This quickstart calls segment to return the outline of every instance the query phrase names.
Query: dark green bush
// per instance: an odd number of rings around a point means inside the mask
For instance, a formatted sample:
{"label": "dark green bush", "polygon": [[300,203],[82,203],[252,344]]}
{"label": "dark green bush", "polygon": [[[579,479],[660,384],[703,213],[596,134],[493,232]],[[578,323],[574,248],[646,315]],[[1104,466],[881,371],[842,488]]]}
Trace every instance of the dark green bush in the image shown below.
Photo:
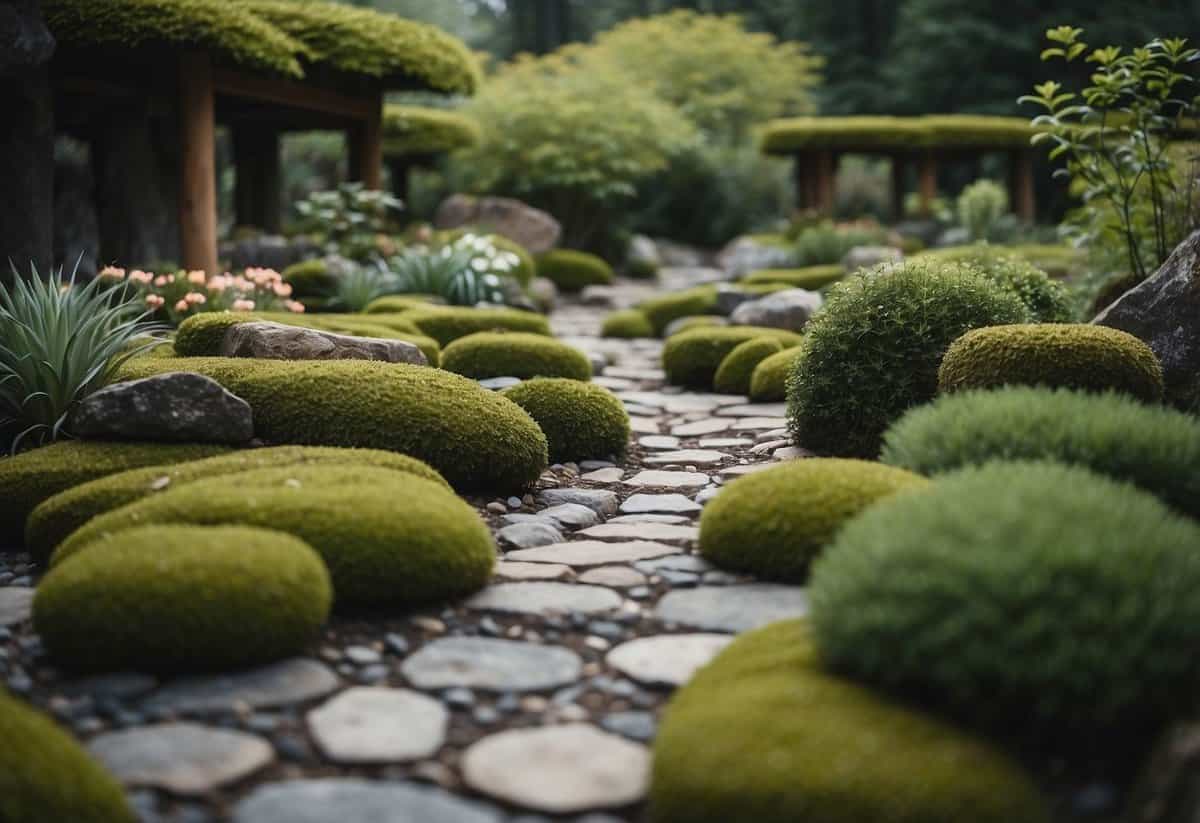
{"label": "dark green bush", "polygon": [[585,381],[591,378],[592,372],[589,360],[582,352],[553,338],[541,335],[515,332],[480,332],[456,339],[446,347],[442,355],[442,368],[477,380],[505,376],[527,379],[534,377],[559,377]]}
{"label": "dark green bush", "polygon": [[976,269],[986,277],[1019,297],[1029,310],[1031,321],[1041,323],[1065,323],[1072,319],[1070,297],[1065,286],[1029,261],[1005,247],[982,244],[974,246],[956,247],[924,253],[922,258],[948,262],[966,263]]}
{"label": "dark green bush", "polygon": [[655,330],[647,316],[640,309],[625,309],[612,312],[605,317],[601,331],[601,337],[633,339],[642,338],[650,338],[656,336]]}
{"label": "dark green bush", "polygon": [[630,434],[629,418],[621,401],[608,390],[596,385],[568,379],[534,379],[503,391],[504,396],[523,408],[537,423],[545,434],[549,445],[550,459],[556,462],[577,461],[588,459],[604,459],[625,454]]}
{"label": "dark green bush", "polygon": [[839,263],[828,265],[818,265],[792,269],[764,269],[752,272],[742,279],[743,284],[785,284],[790,287],[816,290],[841,280],[847,273]]}
{"label": "dark green bush", "polygon": [[793,370],[796,358],[802,355],[803,344],[769,356],[760,362],[755,368],[751,376],[749,395],[752,402],[770,402],[781,401],[786,398],[786,380]]}
{"label": "dark green bush", "polygon": [[765,359],[784,350],[783,344],[774,338],[756,338],[737,345],[721,362],[714,376],[714,390],[719,393],[739,395],[748,395],[750,388],[751,378],[756,367]]}
{"label": "dark green bush", "polygon": [[803,267],[836,264],[855,246],[878,245],[886,239],[886,233],[879,229],[874,230],[854,227],[845,228],[826,223],[803,229],[795,239],[795,257],[797,267]]}
{"label": "dark green bush", "polygon": [[714,376],[724,358],[740,344],[753,339],[763,337],[776,340],[788,347],[797,345],[801,339],[800,335],[780,329],[750,326],[726,326],[710,328],[696,328],[681,332],[668,338],[663,350],[662,359],[669,383],[708,390],[712,389]]}
{"label": "dark green bush", "polygon": [[545,253],[536,257],[537,275],[550,279],[563,292],[577,292],[589,285],[603,285],[611,283],[613,279],[612,267],[600,257],[586,252],[563,249],[557,249]]}
{"label": "dark green bush", "polygon": [[661,336],[672,321],[689,316],[717,314],[716,286],[705,285],[667,294],[644,301],[636,307],[648,318],[656,335]]}
{"label": "dark green bush", "polygon": [[551,335],[549,323],[545,317],[535,313],[503,308],[494,309],[430,306],[407,311],[406,316],[422,333],[431,337],[444,347],[458,338],[477,332],[503,330],[544,335]]}

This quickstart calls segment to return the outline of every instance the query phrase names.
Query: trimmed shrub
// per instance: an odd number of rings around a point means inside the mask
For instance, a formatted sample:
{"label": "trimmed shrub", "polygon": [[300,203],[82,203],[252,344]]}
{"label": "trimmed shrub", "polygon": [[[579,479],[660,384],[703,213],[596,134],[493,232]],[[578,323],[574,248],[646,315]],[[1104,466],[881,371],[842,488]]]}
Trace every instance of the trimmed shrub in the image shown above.
{"label": "trimmed shrub", "polygon": [[319,556],[305,542],[285,533],[258,528],[150,525],[128,529],[57,566],[38,585],[33,607],[34,625],[57,664],[72,670],[177,672],[226,670],[266,663],[301,652],[316,638],[329,613],[333,596],[329,574]]}
{"label": "trimmed shrub", "polygon": [[535,377],[559,377],[585,381],[591,378],[592,372],[589,360],[582,352],[553,338],[535,334],[508,332],[479,332],[458,339],[448,345],[442,354],[442,368],[475,379],[509,376],[524,379]]}
{"label": "trimmed shrub", "polygon": [[484,586],[490,577],[495,551],[489,531],[471,506],[439,485],[413,475],[377,467],[317,465],[262,469],[240,475],[236,488],[224,476],[200,480],[135,502],[92,519],[60,545],[52,557],[53,569],[67,568],[104,544],[123,541],[123,532],[133,526],[158,524],[233,525],[276,529],[300,538],[319,553],[329,570],[338,607],[373,605],[407,608],[464,596]]}
{"label": "trimmed shrub", "polygon": [[434,339],[443,347],[461,337],[478,332],[503,330],[550,336],[551,332],[548,320],[539,314],[511,309],[482,309],[458,307],[441,307],[432,306],[408,311],[407,316],[421,332]]}
{"label": "trimmed shrub", "polygon": [[675,334],[667,340],[663,350],[662,359],[669,383],[706,389],[712,389],[714,376],[724,358],[741,343],[758,338],[773,339],[788,347],[797,345],[801,339],[800,335],[780,329],[750,326],[728,326],[716,328],[697,328]]}
{"label": "trimmed shrub", "polygon": [[1044,462],[997,462],[942,477],[929,490],[884,500],[847,524],[814,565],[809,590],[814,632],[823,661],[835,671],[922,701],[972,723],[1036,747],[1086,747],[1103,742],[1122,750],[1154,733],[1161,722],[1192,707],[1200,676],[1200,658],[1194,653],[1200,638],[1200,526],[1175,514],[1148,493],[1079,468]]}
{"label": "trimmed shrub", "polygon": [[754,369],[765,359],[784,350],[784,346],[780,341],[770,338],[756,338],[737,345],[721,362],[714,376],[714,390],[719,393],[745,395],[749,393],[751,380]]}
{"label": "trimmed shrub", "polygon": [[717,295],[716,286],[704,285],[656,297],[642,302],[636,306],[649,320],[656,335],[661,336],[672,321],[682,318],[697,315],[707,315],[718,314]]}
{"label": "trimmed shrub", "polygon": [[293,446],[241,450],[228,454],[171,465],[158,465],[124,471],[72,487],[45,500],[36,507],[26,520],[25,545],[35,559],[44,562],[59,543],[93,517],[164,490],[211,477],[226,476],[231,486],[238,486],[238,478],[229,476],[257,469],[308,464],[338,464],[375,466],[413,474],[450,488],[440,474],[426,464],[406,455],[381,450]]}
{"label": "trimmed shrub", "polygon": [[824,308],[805,326],[806,352],[788,381],[789,425],[796,443],[819,454],[875,458],[885,429],[908,408],[930,400],[936,395],[938,366],[947,347],[964,333],[976,327],[1025,321],[1027,313],[1020,300],[966,267],[922,262],[908,262],[849,279],[830,291]]}
{"label": "trimmed shrub", "polygon": [[952,262],[968,264],[992,281],[1019,297],[1028,309],[1032,321],[1040,323],[1065,323],[1073,318],[1068,290],[1063,284],[1053,279],[1044,271],[1006,247],[980,244],[973,246],[954,247],[922,253],[921,258],[948,263]]}
{"label": "trimmed shrub", "polygon": [[135,823],[136,817],[128,804],[121,786],[69,733],[59,727],[52,719],[0,690],[0,739],[6,742],[0,749],[0,818],[8,823],[48,823],[54,821],[77,823]]}
{"label": "trimmed shrub", "polygon": [[643,338],[651,338],[656,336],[655,330],[646,314],[638,309],[626,309],[612,312],[605,317],[601,331],[601,337],[630,339]]}
{"label": "trimmed shrub", "polygon": [[998,326],[972,330],[955,341],[946,352],[938,374],[939,392],[950,392],[965,389],[984,389],[1012,385],[1039,385],[1091,391],[1120,390],[1147,402],[1160,403],[1164,390],[1162,368],[1154,352],[1137,337],[1113,328],[1083,324],[1026,324]]}
{"label": "trimmed shrub", "polygon": [[733,820],[760,823],[1047,823],[1053,818],[1031,779],[1005,753],[937,719],[890,702],[860,686],[822,671],[805,622],[790,619],[741,635],[671,699],[655,740],[648,815],[652,823],[726,823]]}
{"label": "trimmed shrub", "polygon": [[1061,244],[1024,244],[997,246],[983,246],[977,244],[971,245],[942,247],[920,252],[920,259],[941,262],[974,262],[981,254],[987,256],[1005,256],[1024,260],[1056,279],[1067,277],[1077,272],[1086,262],[1086,255],[1082,250]]}
{"label": "trimmed shrub", "polygon": [[789,287],[817,290],[840,280],[846,275],[845,269],[838,263],[828,265],[819,265],[793,269],[763,269],[752,272],[740,281],[745,284],[785,284]]}
{"label": "trimmed shrub", "polygon": [[549,445],[550,459],[556,462],[578,461],[586,459],[603,459],[624,454],[630,437],[629,416],[620,400],[608,390],[596,385],[565,379],[534,379],[503,391],[504,396],[524,409],[545,433]]}
{"label": "trimmed shrub", "polygon": [[786,398],[786,385],[788,377],[794,369],[796,360],[802,353],[804,346],[800,345],[769,356],[757,364],[751,376],[749,395],[752,402],[770,402],[781,401]]}
{"label": "trimmed shrub", "polygon": [[539,275],[552,281],[563,292],[577,292],[589,285],[606,285],[613,281],[613,272],[611,266],[600,257],[586,252],[564,249],[555,249],[540,255],[536,259],[537,271]]}
{"label": "trimmed shrub", "polygon": [[281,274],[285,282],[292,286],[294,298],[331,297],[337,289],[338,276],[331,271],[323,258],[315,258],[293,264],[284,269]]}
{"label": "trimmed shrub", "polygon": [[810,564],[833,538],[842,525],[879,500],[904,490],[925,488],[930,482],[918,474],[868,461],[814,458],[790,461],[738,479],[706,505],[700,519],[699,552],[720,567],[782,582],[803,582],[808,576]]}
{"label": "trimmed shrub", "polygon": [[1111,478],[1134,483],[1180,511],[1200,520],[1200,419],[1175,409],[1149,406],[1120,394],[1093,395],[1062,389],[1016,387],[993,391],[968,391],[940,397],[932,403],[909,411],[886,432],[881,460],[928,476],[998,459],[1048,460],[1081,466]]}
{"label": "trimmed shrub", "polygon": [[410,310],[428,308],[439,303],[440,299],[432,295],[405,294],[401,295],[387,295],[377,298],[369,304],[364,311],[367,314],[401,314]]}
{"label": "trimmed shrub", "polygon": [[127,363],[119,375],[126,380],[172,371],[191,371],[209,376],[252,405],[256,435],[271,444],[317,445],[384,449],[414,456],[438,470],[456,489],[522,489],[536,481],[546,464],[546,445],[541,431],[519,408],[468,379],[442,370],[419,366],[368,361],[282,361],[235,358],[186,358],[159,360],[146,358]]}

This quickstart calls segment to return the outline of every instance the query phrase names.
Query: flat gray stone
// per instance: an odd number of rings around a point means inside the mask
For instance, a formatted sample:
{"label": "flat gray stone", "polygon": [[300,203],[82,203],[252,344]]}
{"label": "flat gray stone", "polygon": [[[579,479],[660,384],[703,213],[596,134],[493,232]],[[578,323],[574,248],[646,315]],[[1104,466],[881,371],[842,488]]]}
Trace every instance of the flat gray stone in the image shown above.
{"label": "flat gray stone", "polygon": [[691,572],[704,572],[713,569],[712,565],[701,556],[692,554],[676,554],[658,558],[641,561],[634,564],[637,569],[649,573],[657,572],[662,569]]}
{"label": "flat gray stone", "polygon": [[10,586],[0,588],[0,627],[7,627],[31,620],[34,589],[30,587],[18,587]]}
{"label": "flat gray stone", "polygon": [[658,523],[678,525],[692,522],[692,518],[681,515],[659,514],[649,513],[651,514],[636,514],[622,515],[611,518],[606,522],[611,524]]}
{"label": "flat gray stone", "polygon": [[494,573],[495,577],[512,580],[569,580],[575,575],[570,567],[561,564],[535,563],[502,560],[496,563]]}
{"label": "flat gray stone", "polygon": [[581,479],[586,481],[600,483],[611,483],[618,482],[624,474],[624,469],[614,467],[594,470],[581,475]]}
{"label": "flat gray stone", "polygon": [[678,493],[668,494],[644,494],[640,493],[632,495],[621,504],[620,511],[629,514],[658,513],[678,514],[695,513],[701,511],[701,506],[683,495]]}
{"label": "flat gray stone", "polygon": [[567,648],[501,639],[477,637],[451,637],[433,640],[404,661],[400,671],[415,687],[428,690],[462,687],[489,691],[516,692],[552,689],[572,683],[581,677],[582,662],[579,656]]}
{"label": "flat gray stone", "polygon": [[643,434],[654,435],[658,433],[660,428],[657,418],[644,416],[640,416],[631,414],[630,419],[630,427],[632,432],[638,434]]}
{"label": "flat gray stone", "polygon": [[782,417],[744,417],[735,419],[732,424],[731,428],[736,431],[751,430],[772,430],[786,428],[786,419]]}
{"label": "flat gray stone", "polygon": [[772,452],[772,458],[776,460],[783,461],[805,458],[811,454],[803,448],[789,445],[778,449]]}
{"label": "flat gray stone", "polygon": [[687,682],[698,668],[706,664],[733,639],[730,635],[722,634],[695,633],[666,635],[639,638],[622,644],[612,649],[606,656],[607,663],[627,676],[644,684],[677,687]]}
{"label": "flat gray stone", "polygon": [[546,489],[538,495],[539,500],[546,506],[556,506],[568,503],[573,503],[587,507],[602,516],[608,516],[616,513],[619,501],[617,495],[612,491],[596,489],[561,488],[557,489]]}
{"label": "flat gray stone", "polygon": [[579,581],[582,583],[620,588],[626,588],[645,584],[647,579],[645,575],[627,566],[613,565],[599,567],[587,570],[579,576]]}
{"label": "flat gray stone", "polygon": [[512,552],[507,556],[513,559],[530,562],[558,563],[574,567],[594,566],[635,561],[679,552],[680,548],[646,540],[631,540],[623,542],[610,542],[599,540],[579,540]]}
{"label": "flat gray stone", "polygon": [[800,587],[771,584],[747,584],[714,587],[704,586],[694,589],[670,591],[660,600],[654,612],[656,618],[663,621],[715,631],[736,633],[756,628],[778,620],[802,617],[807,614],[808,606],[805,590]]}
{"label": "flat gray stone", "polygon": [[698,449],[686,449],[682,450],[665,452],[648,455],[643,462],[648,465],[683,464],[690,464],[699,466],[706,465],[714,465],[730,458],[730,455],[719,451]]}
{"label": "flat gray stone", "polygon": [[666,372],[660,368],[642,367],[609,366],[604,369],[604,376],[623,378],[634,380],[666,380]]}
{"label": "flat gray stone", "polygon": [[522,379],[514,377],[502,376],[498,377],[482,379],[478,381],[481,387],[493,391],[499,391],[520,384]]}
{"label": "flat gray stone", "polygon": [[245,777],[272,762],[274,755],[272,747],[262,739],[243,732],[213,728],[191,723],[163,723],[101,734],[88,743],[87,749],[125,785],[159,788],[181,795],[200,795]]}
{"label": "flat gray stone", "polygon": [[71,415],[71,431],[77,436],[85,438],[169,442],[206,442],[243,444],[254,436],[252,409],[246,401],[236,396],[207,376],[187,372],[169,372],[151,377],[112,384],[93,393],[80,402]]}
{"label": "flat gray stone", "polygon": [[505,527],[499,530],[496,535],[499,542],[505,546],[512,546],[518,548],[528,548],[561,542],[563,538],[562,533],[556,528],[543,522],[520,522]]}
{"label": "flat gray stone", "polygon": [[655,541],[692,541],[698,538],[699,531],[697,527],[658,523],[624,524],[610,522],[591,527],[580,532],[582,536],[604,540],[614,540],[637,539]]}
{"label": "flat gray stone", "polygon": [[[467,600],[465,606],[474,609],[529,614],[564,613],[601,613],[618,608],[622,601],[620,596],[608,589],[602,587],[554,582],[515,582],[494,584]],[[527,551],[542,551],[545,549],[535,549]]]}
{"label": "flat gray stone", "polygon": [[733,419],[707,418],[674,426],[670,429],[672,435],[680,437],[691,437],[728,431],[732,427]]}
{"label": "flat gray stone", "polygon": [[600,522],[600,516],[589,507],[573,503],[566,503],[546,508],[539,513],[540,517],[547,517],[556,522],[562,527],[569,528],[584,528]]}
{"label": "flat gray stone", "polygon": [[749,439],[741,437],[718,437],[714,438],[701,438],[698,442],[701,449],[710,449],[733,448],[753,445],[753,441]]}
{"label": "flat gray stone", "polygon": [[338,763],[386,763],[410,761],[432,756],[444,743],[449,714],[441,702],[412,690],[381,687],[354,687],[340,693],[307,715],[307,723],[314,740],[327,758]]}
{"label": "flat gray stone", "polygon": [[502,823],[501,814],[480,804],[465,800],[438,788],[390,782],[379,782],[350,778],[328,778],[271,783],[260,786],[234,808],[233,823],[330,823],[337,820],[346,823]]}
{"label": "flat gray stone", "polygon": [[312,659],[295,658],[251,670],[225,675],[183,678],[169,683],[152,694],[143,704],[143,708],[154,711],[165,710],[181,713],[210,713],[228,711],[241,703],[253,709],[286,706],[324,696],[339,687],[338,677],[326,666]]}
{"label": "flat gray stone", "polygon": [[368,360],[421,365],[427,365],[427,360],[419,348],[411,342],[393,339],[359,337],[266,321],[236,323],[227,329],[221,344],[221,356],[289,360]]}
{"label": "flat gray stone", "polygon": [[724,407],[718,410],[717,415],[722,416],[749,417],[770,417],[781,418],[785,417],[787,409],[787,402],[777,402],[773,403],[755,403]]}
{"label": "flat gray stone", "polygon": [[732,479],[759,472],[774,467],[774,464],[770,462],[763,462],[761,463],[746,464],[729,467],[720,471],[720,476],[725,479]]}
{"label": "flat gray stone", "polygon": [[632,477],[623,481],[625,484],[637,487],[652,488],[701,488],[709,484],[709,477],[703,473],[682,471],[642,470]]}
{"label": "flat gray stone", "polygon": [[678,448],[680,444],[680,438],[667,435],[647,435],[638,439],[638,444],[647,449],[666,450],[673,450]]}

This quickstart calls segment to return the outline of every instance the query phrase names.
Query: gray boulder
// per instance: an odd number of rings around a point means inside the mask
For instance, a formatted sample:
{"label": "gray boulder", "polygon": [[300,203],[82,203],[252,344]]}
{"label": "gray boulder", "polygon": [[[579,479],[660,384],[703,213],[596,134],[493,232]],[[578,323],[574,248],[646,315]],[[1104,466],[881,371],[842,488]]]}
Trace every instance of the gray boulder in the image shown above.
{"label": "gray boulder", "polygon": [[846,271],[853,273],[862,268],[872,268],[881,263],[892,263],[901,261],[904,255],[900,249],[890,246],[857,246],[849,250],[841,262]]}
{"label": "gray boulder", "polygon": [[147,378],[114,384],[92,394],[83,400],[71,415],[70,430],[83,439],[183,442],[245,443],[253,437],[252,409],[247,402],[229,392],[209,377],[189,372],[171,372]]}
{"label": "gray boulder", "polygon": [[788,289],[767,295],[758,299],[742,303],[731,314],[730,319],[733,325],[749,325],[776,328],[797,332],[801,331],[815,312],[822,307],[823,299],[819,293],[801,289]]}
{"label": "gray boulder", "polygon": [[792,249],[759,242],[751,237],[743,236],[732,241],[718,254],[717,263],[726,273],[730,279],[737,279],[754,271],[763,269],[788,268],[794,265],[794,253]]}
{"label": "gray boulder", "polygon": [[498,197],[474,197],[456,193],[441,203],[435,216],[434,222],[437,229],[452,229],[471,226],[506,237],[520,244],[533,254],[540,254],[549,251],[557,245],[562,233],[561,224],[549,214],[515,199]]}
{"label": "gray boulder", "polygon": [[222,342],[221,356],[284,360],[369,360],[420,365],[428,365],[425,356],[415,344],[400,340],[357,337],[263,321],[234,324],[227,330]]}
{"label": "gray boulder", "polygon": [[748,291],[735,284],[723,284],[717,286],[717,312],[723,316],[729,316],[736,308],[744,303],[761,298],[761,294]]}

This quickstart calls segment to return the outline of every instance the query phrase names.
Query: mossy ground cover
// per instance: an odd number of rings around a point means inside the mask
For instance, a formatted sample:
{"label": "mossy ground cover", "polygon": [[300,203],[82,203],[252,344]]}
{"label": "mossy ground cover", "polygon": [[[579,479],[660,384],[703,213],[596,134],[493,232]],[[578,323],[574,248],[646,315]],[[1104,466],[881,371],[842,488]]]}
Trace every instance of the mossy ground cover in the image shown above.
{"label": "mossy ground cover", "polygon": [[749,394],[751,381],[755,368],[765,359],[784,350],[783,344],[774,338],[759,338],[744,342],[735,347],[721,362],[714,377],[714,390],[719,393],[745,395]]}
{"label": "mossy ground cover", "polygon": [[715,375],[722,362],[739,344],[758,338],[773,339],[788,347],[797,345],[802,338],[797,334],[779,329],[750,326],[730,326],[692,329],[670,336],[663,349],[662,360],[668,381],[672,384],[708,390],[712,388]]}
{"label": "mossy ground cover", "polygon": [[526,411],[546,434],[551,460],[558,462],[619,457],[625,454],[630,434],[629,416],[620,400],[608,390],[599,386],[568,379],[534,379],[508,389],[502,394]]}
{"label": "mossy ground cover", "polygon": [[748,285],[782,284],[788,287],[815,290],[823,288],[844,278],[847,271],[839,264],[823,264],[793,269],[762,269],[750,273],[743,278],[741,282]]}
{"label": "mossy ground cover", "polygon": [[405,315],[421,332],[437,341],[439,345],[445,347],[458,338],[478,332],[502,330],[544,335],[552,334],[547,319],[539,314],[511,309],[484,309],[430,306],[411,310]]}
{"label": "mossy ground cover", "polygon": [[447,346],[442,355],[442,368],[477,380],[505,376],[526,379],[536,377],[557,377],[585,381],[592,377],[590,361],[581,351],[548,336],[516,332],[480,332],[459,338]]}
{"label": "mossy ground cover", "polygon": [[803,344],[766,357],[756,365],[751,376],[749,395],[752,402],[777,402],[785,399],[787,379],[794,369],[796,359],[803,353]]}
{"label": "mossy ground cover", "polygon": [[645,313],[637,309],[626,309],[613,312],[606,316],[603,322],[601,332],[601,337],[630,339],[643,338],[650,338],[656,336],[654,327]]}
{"label": "mossy ground cover", "polygon": [[561,290],[569,293],[578,292],[590,285],[606,285],[611,283],[614,275],[611,266],[600,257],[586,252],[564,249],[560,249],[547,252],[536,257],[537,274],[552,281]]}

